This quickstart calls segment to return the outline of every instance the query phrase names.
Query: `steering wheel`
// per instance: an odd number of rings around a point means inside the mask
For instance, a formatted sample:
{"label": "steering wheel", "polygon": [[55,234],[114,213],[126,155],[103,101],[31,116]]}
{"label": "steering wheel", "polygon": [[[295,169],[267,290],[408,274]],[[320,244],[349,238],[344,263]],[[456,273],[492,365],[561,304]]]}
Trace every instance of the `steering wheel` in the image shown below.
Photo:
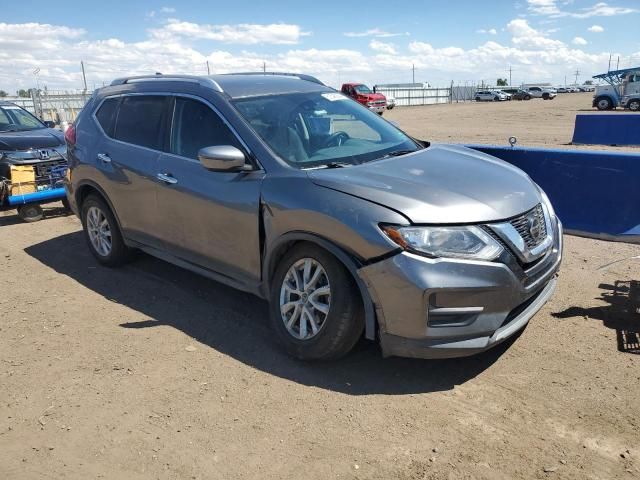
{"label": "steering wheel", "polygon": [[342,131],[337,131],[330,135],[324,142],[324,146],[327,147],[333,146],[335,143],[335,146],[339,146],[343,145],[346,140],[350,139],[350,136],[346,132]]}

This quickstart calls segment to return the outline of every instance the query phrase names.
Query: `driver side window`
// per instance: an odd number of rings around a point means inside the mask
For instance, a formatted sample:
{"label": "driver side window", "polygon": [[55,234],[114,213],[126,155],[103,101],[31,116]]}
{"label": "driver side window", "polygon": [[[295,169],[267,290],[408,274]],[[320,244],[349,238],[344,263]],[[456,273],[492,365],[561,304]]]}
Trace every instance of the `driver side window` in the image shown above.
{"label": "driver side window", "polygon": [[170,152],[177,155],[197,160],[198,151],[204,147],[229,145],[241,148],[237,139],[220,117],[207,105],[199,101],[190,98],[176,97],[172,123]]}

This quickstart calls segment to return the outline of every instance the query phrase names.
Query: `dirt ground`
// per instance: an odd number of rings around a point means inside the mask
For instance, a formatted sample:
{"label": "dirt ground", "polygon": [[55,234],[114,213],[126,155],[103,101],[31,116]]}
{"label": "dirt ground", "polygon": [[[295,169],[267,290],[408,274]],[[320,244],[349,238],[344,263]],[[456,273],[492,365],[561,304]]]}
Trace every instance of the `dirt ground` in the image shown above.
{"label": "dirt ground", "polygon": [[[399,107],[385,113],[385,118],[396,121],[404,130],[418,138],[445,143],[494,144],[507,146],[509,137],[516,136],[519,146],[538,146],[560,148],[577,148],[570,145],[572,140],[576,114],[601,114],[640,115],[627,111],[599,112],[591,107],[593,93],[573,93],[571,94],[559,94],[554,100],[546,101],[535,99],[528,101],[494,102],[473,102],[454,104],[435,105],[426,107]],[[613,147],[619,151],[639,152],[640,149],[632,147]],[[580,146],[581,149],[599,149],[608,147],[596,146]]]}
{"label": "dirt ground", "polygon": [[[402,479],[640,479],[640,355],[622,351],[638,340],[640,297],[640,247],[567,236],[558,291],[518,338],[482,355],[465,359],[437,361],[383,359],[377,346],[363,340],[349,357],[331,364],[306,364],[291,360],[278,349],[268,327],[266,303],[147,256],[117,271],[98,266],[84,244],[78,220],[50,207],[46,220],[32,224],[23,223],[10,211],[0,217],[0,479]],[[553,102],[531,101],[531,110],[520,112],[517,104],[458,105],[405,109],[391,112],[407,129],[441,141],[496,142],[513,133],[525,144],[563,144],[572,130],[563,123],[576,113],[559,107],[580,97],[576,94]],[[514,114],[503,119],[504,134],[485,115],[500,110]]]}

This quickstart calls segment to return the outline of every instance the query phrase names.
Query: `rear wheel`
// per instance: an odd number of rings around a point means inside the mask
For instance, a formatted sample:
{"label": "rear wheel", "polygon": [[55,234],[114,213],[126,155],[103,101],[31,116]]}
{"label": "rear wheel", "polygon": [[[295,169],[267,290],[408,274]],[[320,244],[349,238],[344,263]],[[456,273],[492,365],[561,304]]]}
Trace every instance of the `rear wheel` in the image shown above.
{"label": "rear wheel", "polygon": [[526,95],[524,98],[524,100],[531,100],[532,96],[531,98],[531,95]]}
{"label": "rear wheel", "polygon": [[476,97],[475,100],[476,102],[480,102],[481,100],[481,98],[480,97]]}
{"label": "rear wheel", "polygon": [[494,101],[498,101],[501,99],[497,96],[495,96],[494,99]]}
{"label": "rear wheel", "polygon": [[628,106],[629,110],[633,111],[635,112],[640,111],[640,100],[636,99],[629,101]]}
{"label": "rear wheel", "polygon": [[607,97],[599,97],[596,101],[596,106],[598,110],[602,111],[607,110],[611,110],[613,106],[611,99]]}
{"label": "rear wheel", "polygon": [[130,257],[130,250],[125,244],[114,216],[107,204],[100,197],[93,195],[89,195],[82,204],[81,216],[85,237],[91,252],[98,261],[104,265],[112,267],[120,265],[126,262]]}
{"label": "rear wheel", "polygon": [[44,213],[42,207],[38,204],[26,204],[28,205],[23,205],[17,208],[17,212],[19,217],[24,221],[30,223],[40,221],[44,217]]}
{"label": "rear wheel", "polygon": [[292,249],[281,261],[277,267],[273,279],[270,298],[270,305],[272,325],[280,342],[291,356],[304,360],[326,360],[338,358],[348,353],[353,347],[362,334],[364,326],[362,303],[354,281],[343,265],[327,251],[310,244],[301,244]]}

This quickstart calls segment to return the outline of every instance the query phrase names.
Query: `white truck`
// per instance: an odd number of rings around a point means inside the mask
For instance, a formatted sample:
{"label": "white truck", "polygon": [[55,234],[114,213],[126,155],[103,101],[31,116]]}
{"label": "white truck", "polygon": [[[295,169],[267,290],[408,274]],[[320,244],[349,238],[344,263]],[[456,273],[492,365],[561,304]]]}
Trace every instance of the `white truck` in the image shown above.
{"label": "white truck", "polygon": [[612,71],[603,74],[597,75],[592,78],[604,81],[608,83],[604,85],[598,85],[596,88],[592,105],[599,110],[611,110],[617,107],[627,108],[632,111],[640,111],[640,67],[628,69]]}

